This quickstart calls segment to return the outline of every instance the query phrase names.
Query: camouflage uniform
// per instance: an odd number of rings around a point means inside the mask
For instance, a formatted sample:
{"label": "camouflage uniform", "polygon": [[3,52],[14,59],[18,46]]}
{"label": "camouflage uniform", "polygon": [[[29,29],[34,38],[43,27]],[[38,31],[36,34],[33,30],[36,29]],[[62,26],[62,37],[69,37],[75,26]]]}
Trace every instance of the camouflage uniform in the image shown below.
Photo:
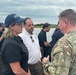
{"label": "camouflage uniform", "polygon": [[43,63],[43,68],[45,75],[76,75],[76,30],[72,30],[74,31],[71,31],[66,34],[60,39],[59,40],[55,45],[53,48],[51,56],[52,56],[52,60],[51,64],[48,60],[44,65]]}

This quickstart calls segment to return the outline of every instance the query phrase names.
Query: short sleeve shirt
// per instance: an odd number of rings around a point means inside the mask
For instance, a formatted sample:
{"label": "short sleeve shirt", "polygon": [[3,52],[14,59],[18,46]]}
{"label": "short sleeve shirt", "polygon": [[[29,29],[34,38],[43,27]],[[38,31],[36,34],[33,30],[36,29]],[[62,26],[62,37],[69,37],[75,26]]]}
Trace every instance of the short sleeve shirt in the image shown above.
{"label": "short sleeve shirt", "polygon": [[4,75],[15,75],[12,71],[10,67],[9,63],[18,62],[20,62],[20,66],[27,72],[28,71],[28,67],[27,63],[28,59],[28,51],[26,47],[23,43],[20,37],[15,37],[13,38],[9,38],[5,39],[3,45],[2,44],[1,55],[2,59],[5,69]]}
{"label": "short sleeve shirt", "polygon": [[38,36],[39,41],[39,45],[42,47],[45,47],[44,42],[48,41],[47,40],[46,36],[46,32],[42,29]]}

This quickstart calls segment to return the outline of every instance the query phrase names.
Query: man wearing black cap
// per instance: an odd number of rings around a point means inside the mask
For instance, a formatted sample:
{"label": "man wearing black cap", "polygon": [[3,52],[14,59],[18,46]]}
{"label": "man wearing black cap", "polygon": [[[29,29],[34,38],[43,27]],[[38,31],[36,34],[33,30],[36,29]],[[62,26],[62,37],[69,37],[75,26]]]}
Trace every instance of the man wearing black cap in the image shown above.
{"label": "man wearing black cap", "polygon": [[28,57],[28,51],[22,40],[18,35],[18,34],[22,32],[22,28],[23,28],[22,24],[24,21],[25,20],[21,18],[15,14],[11,14],[7,16],[5,20],[5,24],[6,28],[4,33],[4,37],[5,39],[2,46],[1,51],[1,57],[3,62],[4,68],[5,69],[2,75],[30,75],[30,71],[28,69],[28,63],[27,65]]}

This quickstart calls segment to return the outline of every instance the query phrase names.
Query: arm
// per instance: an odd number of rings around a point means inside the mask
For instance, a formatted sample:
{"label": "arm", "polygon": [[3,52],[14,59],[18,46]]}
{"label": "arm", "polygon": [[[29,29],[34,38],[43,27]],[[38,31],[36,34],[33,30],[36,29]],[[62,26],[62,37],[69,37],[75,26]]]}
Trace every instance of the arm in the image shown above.
{"label": "arm", "polygon": [[[70,47],[69,49],[67,43],[64,42],[64,40],[61,41],[58,41],[56,45],[54,46],[52,54],[52,60],[51,64],[48,60],[48,58],[45,58],[42,60],[44,73],[47,75],[47,74],[54,75],[68,75],[69,74],[70,62],[70,55],[66,54],[70,52],[69,51]],[[66,47],[67,45],[67,49]],[[65,45],[65,46],[64,47],[64,45]]]}
{"label": "arm", "polygon": [[39,36],[38,34],[39,41],[45,46],[51,46],[51,45],[48,41],[47,43],[47,39],[45,35],[44,34],[40,34]]}
{"label": "arm", "polygon": [[3,34],[0,38],[0,43],[3,39]]}
{"label": "arm", "polygon": [[10,63],[11,68],[14,73],[14,74],[19,75],[30,75],[29,71],[28,73],[23,70],[20,66],[20,63],[18,62],[13,62],[15,63]]}

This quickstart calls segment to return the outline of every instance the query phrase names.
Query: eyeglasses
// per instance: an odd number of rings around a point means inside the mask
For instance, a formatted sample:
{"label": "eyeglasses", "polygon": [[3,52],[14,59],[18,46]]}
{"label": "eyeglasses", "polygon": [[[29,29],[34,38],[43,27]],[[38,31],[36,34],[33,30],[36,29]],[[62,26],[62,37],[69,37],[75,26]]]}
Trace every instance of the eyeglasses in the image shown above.
{"label": "eyeglasses", "polygon": [[33,43],[34,41],[34,40],[32,36],[30,36],[30,37],[32,41]]}

